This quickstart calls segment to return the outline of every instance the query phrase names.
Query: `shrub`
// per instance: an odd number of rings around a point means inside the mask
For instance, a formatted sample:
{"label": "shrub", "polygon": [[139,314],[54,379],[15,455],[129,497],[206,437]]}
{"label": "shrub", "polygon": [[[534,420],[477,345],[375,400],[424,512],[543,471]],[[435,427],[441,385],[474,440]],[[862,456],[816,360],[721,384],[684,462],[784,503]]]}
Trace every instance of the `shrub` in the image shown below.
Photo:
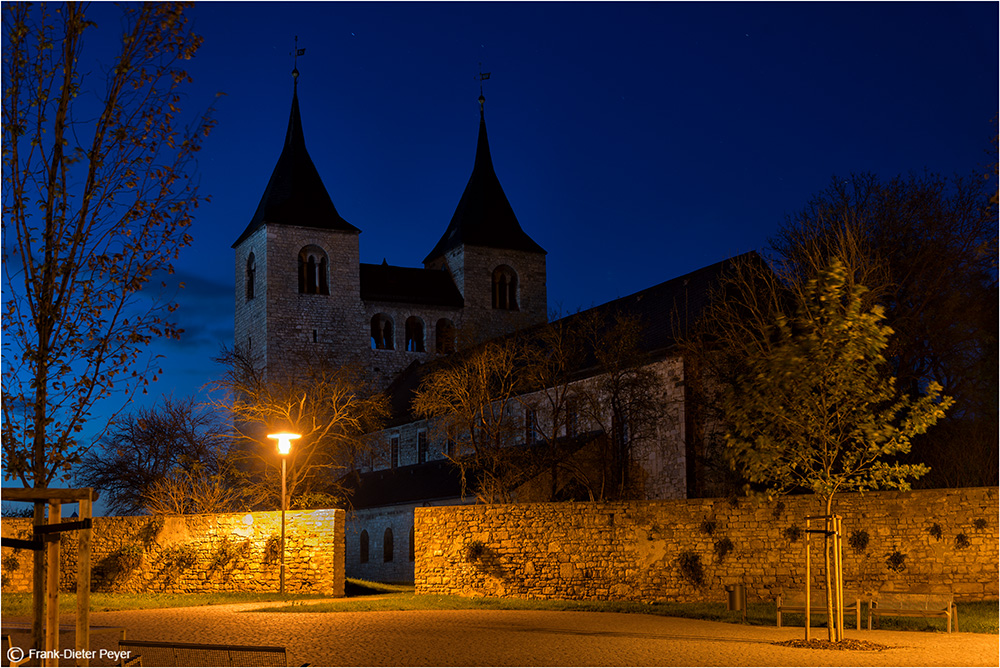
{"label": "shrub", "polygon": [[942,539],[942,529],[938,523],[934,523],[929,527],[928,531],[932,536],[938,540]]}
{"label": "shrub", "polygon": [[716,527],[716,522],[706,519],[701,523],[700,527],[700,531],[705,534],[710,536],[714,534]]}
{"label": "shrub", "polygon": [[985,529],[987,525],[987,521],[982,518],[977,518],[974,522],[974,526],[976,530],[981,530]]}
{"label": "shrub", "polygon": [[263,560],[265,564],[271,564],[280,559],[281,549],[281,539],[277,536],[270,536],[266,542],[264,548],[264,558]]}
{"label": "shrub", "polygon": [[967,536],[963,533],[959,533],[955,538],[955,547],[958,549],[964,549],[970,546],[970,542]]}
{"label": "shrub", "polygon": [[719,563],[722,563],[727,555],[734,550],[734,545],[728,537],[726,537],[714,543],[714,552]]}
{"label": "shrub", "polygon": [[869,544],[869,534],[863,530],[854,530],[849,537],[848,542],[849,546],[857,553],[863,553]]}
{"label": "shrub", "polygon": [[904,571],[906,567],[905,562],[905,555],[896,550],[886,556],[886,566],[888,569],[898,573]]}
{"label": "shrub", "polygon": [[678,563],[681,574],[689,581],[697,587],[703,586],[704,582],[704,572],[699,554],[689,551],[685,551],[678,556]]}
{"label": "shrub", "polygon": [[481,541],[476,540],[471,542],[465,547],[464,558],[466,562],[472,563],[478,561],[487,551],[486,545]]}
{"label": "shrub", "polygon": [[15,572],[20,569],[20,564],[17,555],[12,553],[2,558],[2,568],[5,574]]}
{"label": "shrub", "polygon": [[802,529],[797,525],[793,524],[783,530],[782,534],[787,541],[791,542],[797,542],[802,536]]}

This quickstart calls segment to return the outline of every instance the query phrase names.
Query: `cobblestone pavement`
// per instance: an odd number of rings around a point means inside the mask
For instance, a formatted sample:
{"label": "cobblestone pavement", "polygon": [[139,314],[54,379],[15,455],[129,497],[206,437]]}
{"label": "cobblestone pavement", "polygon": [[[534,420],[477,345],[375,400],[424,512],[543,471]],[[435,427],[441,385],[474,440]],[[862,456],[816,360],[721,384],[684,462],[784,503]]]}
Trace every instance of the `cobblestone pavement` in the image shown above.
{"label": "cobblestone pavement", "polygon": [[[336,666],[482,666],[487,665],[576,666],[827,666],[1000,666],[1000,643],[997,636],[962,633],[953,634],[889,631],[848,631],[846,636],[892,646],[883,652],[803,649],[774,646],[772,642],[802,638],[802,629],[752,626],[635,614],[541,611],[423,611],[340,613],[255,613],[253,604],[97,613],[92,614],[92,626],[127,626],[129,639],[209,643],[279,645],[289,649],[289,665]],[[116,649],[117,636],[102,634],[95,637],[92,648]],[[72,633],[64,634],[63,646],[73,647]],[[111,665],[106,661],[93,661],[91,665]],[[62,622],[73,624],[71,615]]]}

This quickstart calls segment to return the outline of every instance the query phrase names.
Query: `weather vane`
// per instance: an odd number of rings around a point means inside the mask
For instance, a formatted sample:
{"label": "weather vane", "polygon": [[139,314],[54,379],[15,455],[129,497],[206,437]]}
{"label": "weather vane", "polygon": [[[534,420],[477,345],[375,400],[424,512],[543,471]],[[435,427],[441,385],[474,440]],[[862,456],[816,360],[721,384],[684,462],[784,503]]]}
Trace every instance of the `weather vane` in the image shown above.
{"label": "weather vane", "polygon": [[483,91],[482,81],[490,79],[490,72],[482,72],[482,64],[480,61],[479,66],[480,71],[477,78],[480,82],[480,91],[482,97]]}
{"label": "weather vane", "polygon": [[293,70],[292,75],[296,80],[299,74],[297,68],[297,57],[305,55],[305,48],[298,48],[297,44],[298,40],[297,34],[295,37],[295,47],[293,51],[289,54],[293,56]]}
{"label": "weather vane", "polygon": [[482,72],[482,64],[480,61],[479,66],[479,71],[478,77],[480,84],[480,91],[479,102],[482,110],[485,100],[483,92],[483,87],[482,82],[490,78],[490,72]]}

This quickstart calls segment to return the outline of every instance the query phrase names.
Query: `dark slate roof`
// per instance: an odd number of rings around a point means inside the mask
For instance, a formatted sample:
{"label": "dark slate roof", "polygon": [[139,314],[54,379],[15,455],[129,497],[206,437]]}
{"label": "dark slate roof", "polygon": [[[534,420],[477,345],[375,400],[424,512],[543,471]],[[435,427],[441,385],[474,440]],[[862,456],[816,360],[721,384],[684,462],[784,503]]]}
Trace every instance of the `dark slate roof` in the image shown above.
{"label": "dark slate roof", "polygon": [[425,264],[460,245],[478,246],[496,249],[514,250],[547,253],[523,231],[495,173],[489,149],[483,106],[484,98],[480,97],[480,122],[476,156],[472,173],[449,225],[439,242],[424,260]]}
{"label": "dark slate roof", "polygon": [[[764,262],[756,252],[751,252],[710,265],[635,293],[563,318],[561,322],[572,328],[574,322],[596,316],[609,323],[616,314],[637,319],[643,327],[643,334],[639,344],[640,350],[652,358],[666,354],[676,343],[680,336],[688,334],[706,307],[720,278],[736,263],[741,261]],[[411,403],[415,392],[424,376],[445,365],[454,362],[453,356],[422,364],[414,362],[397,377],[387,390],[392,411],[391,426],[406,424],[416,419],[411,412]],[[597,372],[593,355],[585,359],[577,373],[582,378]],[[534,330],[547,326],[542,324],[507,336],[531,337]]]}
{"label": "dark slate roof", "polygon": [[713,290],[724,273],[740,261],[763,262],[758,254],[752,251],[745,254],[724,260],[642,290],[631,295],[614,300],[566,318],[566,322],[595,313],[604,314],[610,317],[617,313],[630,317],[635,317],[643,326],[643,336],[639,344],[642,352],[655,353],[671,348],[680,337],[687,335],[712,298]]}
{"label": "dark slate roof", "polygon": [[233,245],[235,247],[255,231],[266,224],[292,225],[311,228],[359,233],[359,229],[344,220],[337,211],[306,149],[295,85],[290,116],[282,151],[254,215],[248,226]]}
{"label": "dark slate roof", "polygon": [[455,308],[463,308],[464,300],[448,271],[392,266],[384,262],[380,265],[360,263],[360,284],[362,300],[368,302],[393,302]]}
{"label": "dark slate roof", "polygon": [[459,498],[461,494],[461,480],[459,470],[450,460],[442,459],[419,464],[363,473],[348,474],[341,482],[347,488],[352,508],[359,509],[431,500]]}

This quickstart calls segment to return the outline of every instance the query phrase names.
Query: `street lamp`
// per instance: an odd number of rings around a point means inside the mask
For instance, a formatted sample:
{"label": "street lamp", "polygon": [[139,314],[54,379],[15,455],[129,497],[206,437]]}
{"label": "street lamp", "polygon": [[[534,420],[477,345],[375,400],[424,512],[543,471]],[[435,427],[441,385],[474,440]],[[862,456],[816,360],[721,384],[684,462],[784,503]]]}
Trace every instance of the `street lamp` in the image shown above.
{"label": "street lamp", "polygon": [[270,439],[276,439],[278,442],[278,451],[281,456],[282,466],[281,516],[281,546],[280,575],[280,593],[284,595],[285,589],[285,514],[287,502],[286,493],[286,460],[291,448],[291,441],[302,437],[298,433],[273,433],[266,436]]}

